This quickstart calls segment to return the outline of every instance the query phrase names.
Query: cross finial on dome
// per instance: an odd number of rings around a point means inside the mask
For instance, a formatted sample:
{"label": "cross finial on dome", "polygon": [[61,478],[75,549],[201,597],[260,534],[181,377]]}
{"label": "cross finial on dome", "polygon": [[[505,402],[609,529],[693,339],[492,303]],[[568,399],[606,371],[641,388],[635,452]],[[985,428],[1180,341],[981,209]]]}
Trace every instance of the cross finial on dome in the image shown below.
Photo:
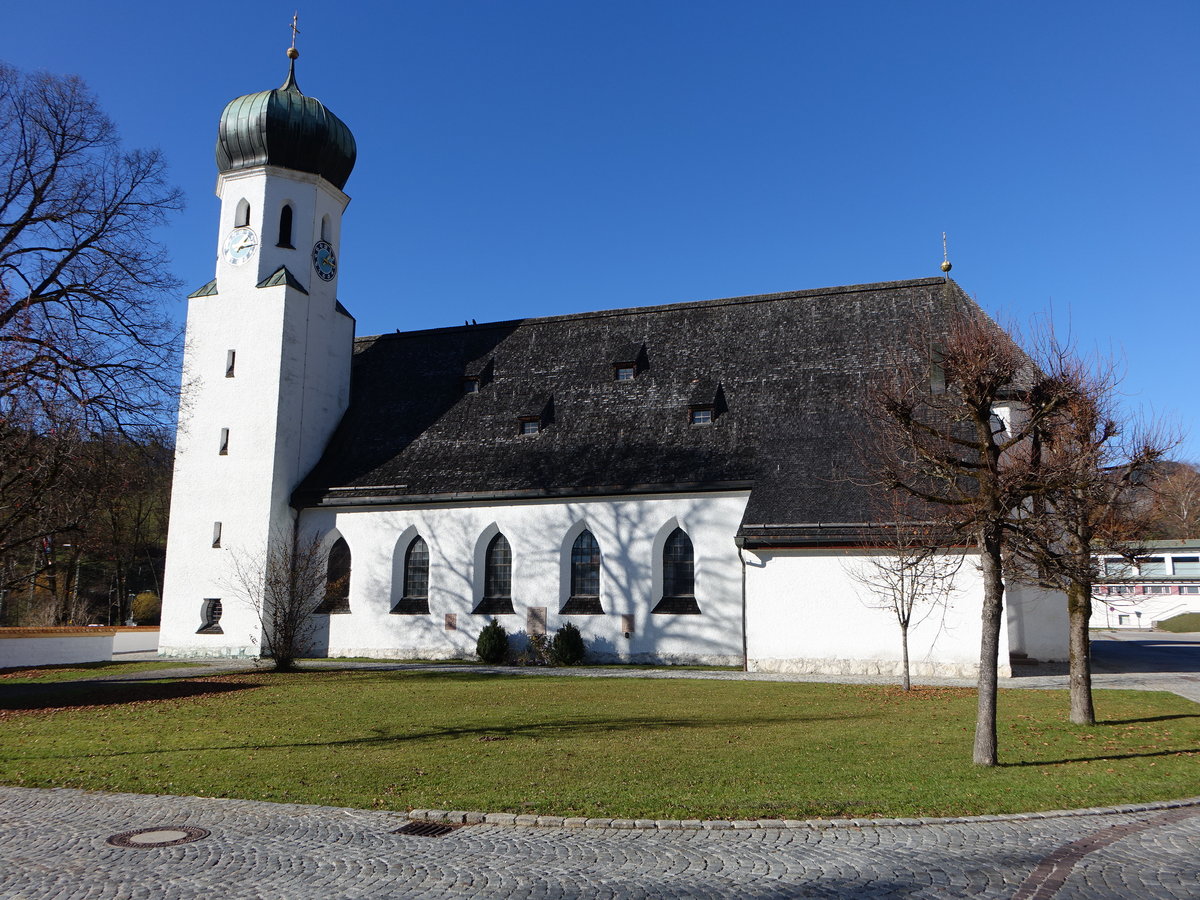
{"label": "cross finial on dome", "polygon": [[296,47],[296,37],[299,33],[298,24],[298,10],[294,12],[291,25],[292,37],[291,45],[287,53],[288,57],[294,60],[299,56],[299,52]]}
{"label": "cross finial on dome", "polygon": [[298,10],[293,15],[291,26],[292,36],[292,40],[291,45],[286,53],[290,61],[288,77],[280,88],[280,90],[290,90],[301,94],[295,75],[295,60],[299,57],[299,52],[295,45],[296,37],[299,33],[298,24]]}

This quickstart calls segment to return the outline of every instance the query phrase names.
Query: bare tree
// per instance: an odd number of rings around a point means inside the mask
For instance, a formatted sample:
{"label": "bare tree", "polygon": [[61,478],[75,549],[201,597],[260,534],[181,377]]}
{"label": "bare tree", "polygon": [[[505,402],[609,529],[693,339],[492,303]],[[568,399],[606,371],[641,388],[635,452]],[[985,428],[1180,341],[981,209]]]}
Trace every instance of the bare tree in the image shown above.
{"label": "bare tree", "polygon": [[865,546],[870,555],[851,564],[849,571],[850,577],[872,594],[867,605],[890,613],[895,617],[900,634],[902,657],[902,690],[911,690],[909,643],[909,631],[936,613],[944,613],[955,590],[955,579],[962,565],[964,554],[946,548],[944,538],[926,521],[911,516],[911,504],[900,492],[891,492],[877,506],[885,524],[878,539]]}
{"label": "bare tree", "polygon": [[1188,539],[1200,537],[1200,468],[1195,464],[1172,462],[1161,466],[1166,470],[1156,477],[1152,486],[1153,496],[1150,513],[1154,537],[1164,539]]}
{"label": "bare tree", "polygon": [[122,150],[113,125],[79,78],[23,73],[0,63],[0,470],[0,553],[79,526],[77,509],[48,509],[45,502],[54,485],[71,473],[82,441],[97,433],[158,424],[171,413],[179,332],[166,313],[166,302],[178,285],[167,271],[166,253],[152,235],[182,203],[179,191],[166,184],[164,160],[157,151]]}
{"label": "bare tree", "polygon": [[874,385],[866,406],[876,422],[869,449],[876,478],[885,489],[902,491],[936,509],[938,526],[942,532],[974,546],[979,551],[983,591],[977,716],[973,753],[974,763],[988,766],[997,764],[996,716],[999,648],[1003,605],[1003,553],[1009,521],[1037,488],[1021,449],[1029,444],[1045,417],[1057,413],[1062,385],[1039,370],[1010,337],[980,313],[946,311],[947,320],[916,328],[910,346],[890,365],[890,375]]}
{"label": "bare tree", "polygon": [[1016,578],[1067,594],[1069,628],[1070,720],[1076,724],[1095,725],[1091,678],[1089,624],[1096,567],[1095,553],[1100,547],[1132,558],[1138,555],[1151,526],[1138,492],[1173,442],[1157,430],[1133,423],[1116,408],[1115,391],[1119,379],[1113,365],[1100,360],[1084,361],[1049,334],[1038,352],[1043,369],[1054,371],[1059,382],[1055,412],[1043,417],[1027,450],[1039,489],[1012,523],[1008,543],[1009,569]]}
{"label": "bare tree", "polygon": [[262,656],[272,659],[276,670],[283,671],[292,669],[298,656],[307,646],[315,631],[313,614],[329,595],[341,593],[342,584],[327,584],[328,549],[322,537],[316,534],[301,535],[294,527],[273,535],[267,546],[256,552],[232,550],[233,582],[228,588],[254,610],[262,631]]}

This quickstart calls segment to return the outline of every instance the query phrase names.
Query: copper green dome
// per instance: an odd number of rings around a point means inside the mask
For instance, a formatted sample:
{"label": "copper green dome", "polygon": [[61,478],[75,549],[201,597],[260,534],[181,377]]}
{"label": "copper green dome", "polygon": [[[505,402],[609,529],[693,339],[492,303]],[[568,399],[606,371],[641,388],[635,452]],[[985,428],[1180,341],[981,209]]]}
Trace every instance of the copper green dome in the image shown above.
{"label": "copper green dome", "polygon": [[221,116],[216,147],[216,163],[221,173],[266,165],[270,165],[320,175],[340,189],[344,187],[356,161],[356,144],[348,127],[316,99],[302,94],[296,82],[293,59],[285,82],[280,88],[238,97],[227,105]]}

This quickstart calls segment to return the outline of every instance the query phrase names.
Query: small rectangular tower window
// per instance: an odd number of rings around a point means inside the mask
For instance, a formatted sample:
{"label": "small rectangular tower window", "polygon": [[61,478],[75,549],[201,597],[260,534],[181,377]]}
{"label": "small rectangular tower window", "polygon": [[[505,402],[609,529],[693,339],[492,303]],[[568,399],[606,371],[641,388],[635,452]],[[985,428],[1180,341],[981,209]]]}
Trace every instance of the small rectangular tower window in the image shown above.
{"label": "small rectangular tower window", "polygon": [[453,631],[457,630],[457,615],[454,613],[447,613],[445,616],[445,631]]}
{"label": "small rectangular tower window", "polygon": [[236,354],[234,350],[231,349],[227,351],[227,355],[225,377],[230,378],[235,377],[235,366]]}
{"label": "small rectangular tower window", "polygon": [[222,428],[220,434],[219,455],[228,455],[229,435],[229,428]]}
{"label": "small rectangular tower window", "polygon": [[212,548],[221,548],[222,524],[219,520],[218,522],[214,522],[213,529]]}

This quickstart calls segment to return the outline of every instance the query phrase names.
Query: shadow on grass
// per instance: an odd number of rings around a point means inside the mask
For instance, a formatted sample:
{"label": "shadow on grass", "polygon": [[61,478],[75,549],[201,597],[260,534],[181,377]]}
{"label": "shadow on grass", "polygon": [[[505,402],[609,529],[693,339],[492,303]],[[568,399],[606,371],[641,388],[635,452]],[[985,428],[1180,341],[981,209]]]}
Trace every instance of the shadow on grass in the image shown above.
{"label": "shadow on grass", "polygon": [[165,682],[66,682],[47,684],[26,684],[0,687],[0,711],[15,712],[43,711],[86,707],[113,706],[152,701],[174,700],[219,695],[259,686],[255,684],[201,680],[180,680]]}
{"label": "shadow on grass", "polygon": [[[95,758],[169,753],[316,748],[338,748],[359,747],[473,737],[481,743],[514,739],[544,740],[559,737],[582,737],[619,732],[634,732],[750,726],[786,723],[795,724],[826,721],[858,720],[861,716],[803,716],[727,720],[608,718],[561,720],[504,725],[495,724],[431,729],[393,735],[380,728],[372,729],[373,735],[345,739],[280,742],[249,741],[235,744],[158,748],[142,748],[88,754]],[[74,758],[71,753],[57,758]]]}
{"label": "shadow on grass", "polygon": [[1195,747],[1139,753],[1113,754],[1086,756],[1049,760],[1034,760],[1014,762],[1002,762],[998,764],[997,768],[1016,768],[1050,766],[1067,765],[1085,762],[1101,762],[1162,757],[1195,754],[1200,754],[1200,747]]}
{"label": "shadow on grass", "polygon": [[1196,714],[1175,714],[1140,718],[1118,719],[1100,719],[1096,724],[1105,726],[1112,725],[1112,726],[1132,724],[1149,723],[1185,719],[1200,718],[1200,713]]}

